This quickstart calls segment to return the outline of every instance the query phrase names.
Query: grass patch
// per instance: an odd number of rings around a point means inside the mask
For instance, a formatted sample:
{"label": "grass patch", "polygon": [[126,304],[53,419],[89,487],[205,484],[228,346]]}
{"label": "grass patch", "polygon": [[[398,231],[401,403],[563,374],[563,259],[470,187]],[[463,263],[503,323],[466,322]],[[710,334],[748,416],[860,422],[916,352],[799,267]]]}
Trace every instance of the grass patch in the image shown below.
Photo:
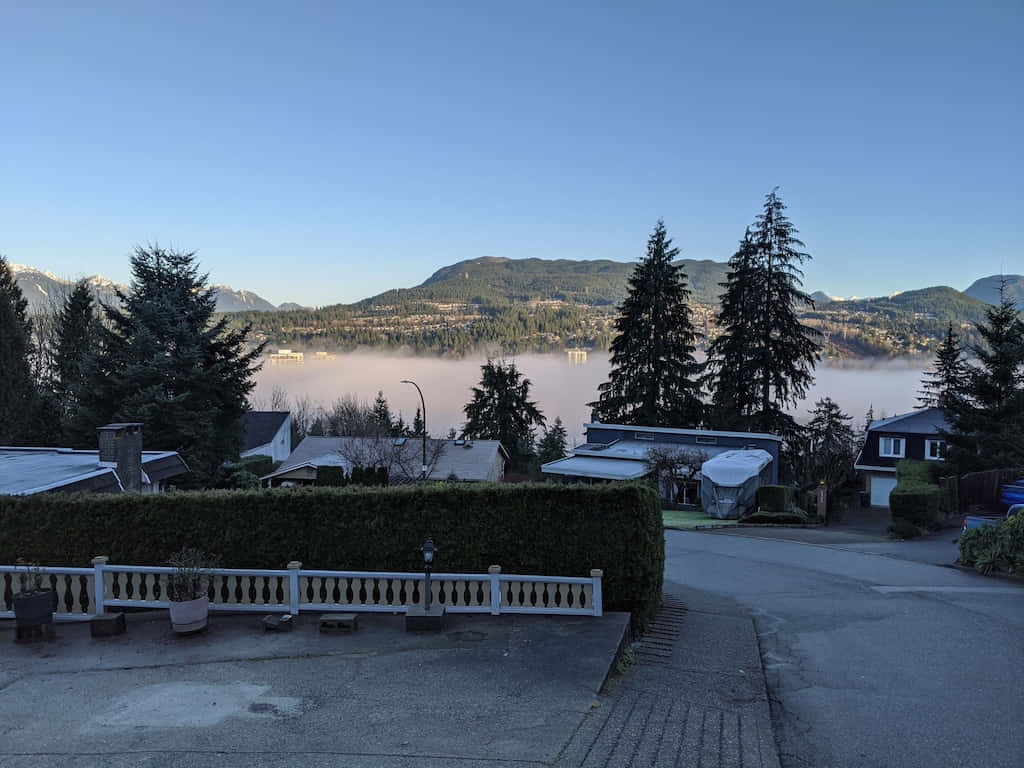
{"label": "grass patch", "polygon": [[737,520],[725,520],[708,517],[702,510],[662,510],[662,517],[664,526],[670,528],[678,528],[682,529],[695,528],[711,525],[735,525]]}

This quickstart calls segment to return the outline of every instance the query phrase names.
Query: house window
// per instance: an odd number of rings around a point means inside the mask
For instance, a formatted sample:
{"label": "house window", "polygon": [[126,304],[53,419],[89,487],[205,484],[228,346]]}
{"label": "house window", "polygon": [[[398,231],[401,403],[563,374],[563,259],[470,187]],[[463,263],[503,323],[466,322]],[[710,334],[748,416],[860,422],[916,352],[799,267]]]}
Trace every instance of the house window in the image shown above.
{"label": "house window", "polygon": [[935,439],[929,439],[925,441],[925,460],[941,461],[945,459],[945,445],[944,441]]}
{"label": "house window", "polygon": [[695,439],[696,444],[712,445],[717,444],[717,437],[700,436],[696,436]]}
{"label": "house window", "polygon": [[880,437],[880,443],[879,456],[887,458],[903,458],[905,455],[905,440],[901,437]]}

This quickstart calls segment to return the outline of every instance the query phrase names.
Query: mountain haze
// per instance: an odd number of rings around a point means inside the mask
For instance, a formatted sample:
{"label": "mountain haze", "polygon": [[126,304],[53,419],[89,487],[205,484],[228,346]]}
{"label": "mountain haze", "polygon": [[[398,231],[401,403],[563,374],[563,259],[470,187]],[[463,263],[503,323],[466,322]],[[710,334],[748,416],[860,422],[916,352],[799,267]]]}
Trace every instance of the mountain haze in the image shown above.
{"label": "mountain haze", "polygon": [[1018,310],[1024,311],[1024,275],[992,275],[977,280],[968,287],[964,293],[989,304],[998,304],[1000,284],[1004,281],[1007,294],[1015,303]]}

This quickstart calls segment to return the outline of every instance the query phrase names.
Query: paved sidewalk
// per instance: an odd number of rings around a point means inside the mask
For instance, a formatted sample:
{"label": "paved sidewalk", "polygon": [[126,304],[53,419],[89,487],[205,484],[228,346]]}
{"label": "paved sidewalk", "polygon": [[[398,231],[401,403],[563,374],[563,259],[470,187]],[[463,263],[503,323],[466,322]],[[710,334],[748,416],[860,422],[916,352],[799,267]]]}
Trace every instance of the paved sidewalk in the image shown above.
{"label": "paved sidewalk", "polygon": [[636,665],[623,676],[611,681],[611,692],[601,696],[556,762],[560,768],[588,768],[592,766],[628,766],[660,768],[668,766],[774,768],[779,766],[761,660],[752,619],[687,609],[680,599],[667,595],[659,614],[642,641],[635,646]]}

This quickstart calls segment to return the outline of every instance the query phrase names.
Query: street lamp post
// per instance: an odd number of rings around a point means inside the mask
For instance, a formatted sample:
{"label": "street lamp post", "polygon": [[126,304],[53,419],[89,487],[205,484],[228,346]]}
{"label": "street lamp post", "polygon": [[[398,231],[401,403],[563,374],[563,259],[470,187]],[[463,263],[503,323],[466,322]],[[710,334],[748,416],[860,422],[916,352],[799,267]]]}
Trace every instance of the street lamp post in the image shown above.
{"label": "street lamp post", "polygon": [[422,477],[426,481],[428,468],[427,465],[427,438],[426,415],[425,402],[422,391],[418,385],[414,381],[403,379],[400,383],[413,385],[419,394],[421,402],[422,432]]}
{"label": "street lamp post", "polygon": [[429,616],[431,607],[431,593],[430,584],[432,567],[434,555],[437,550],[432,538],[428,538],[421,549],[424,559],[425,576],[424,585],[424,607],[425,611]]}

